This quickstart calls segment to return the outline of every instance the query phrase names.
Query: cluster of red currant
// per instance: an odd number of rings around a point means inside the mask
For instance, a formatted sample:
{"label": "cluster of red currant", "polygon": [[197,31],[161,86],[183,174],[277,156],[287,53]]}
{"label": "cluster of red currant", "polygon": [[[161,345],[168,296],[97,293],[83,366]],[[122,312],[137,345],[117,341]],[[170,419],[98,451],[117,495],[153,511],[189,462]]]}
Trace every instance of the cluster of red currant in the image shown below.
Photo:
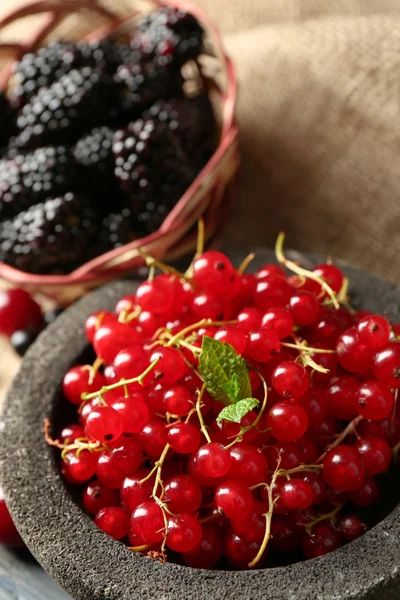
{"label": "cluster of red currant", "polygon": [[185,276],[149,257],[150,275],[134,295],[122,298],[113,313],[105,311],[94,314],[86,321],[86,335],[97,356],[93,365],[76,365],[63,377],[64,398],[78,407],[79,421],[64,428],[56,441],[51,438],[48,421],[44,429],[47,441],[62,450],[61,471],[71,484],[86,484],[81,501],[96,524],[116,540],[127,541],[132,549],[163,560],[167,557],[193,567],[208,568],[227,563],[238,570],[265,564],[268,547],[279,553],[301,548],[306,559],[322,555],[360,536],[366,528],[354,507],[371,505],[378,499],[379,489],[375,476],[387,470],[400,441],[400,414],[395,405],[400,384],[400,357],[399,328],[380,316],[352,310],[347,297],[348,282],[338,267],[323,263],[310,272],[285,258],[280,235],[276,248],[279,265],[266,264],[254,274],[245,273],[251,256],[236,270],[225,255],[216,251],[199,251]]}

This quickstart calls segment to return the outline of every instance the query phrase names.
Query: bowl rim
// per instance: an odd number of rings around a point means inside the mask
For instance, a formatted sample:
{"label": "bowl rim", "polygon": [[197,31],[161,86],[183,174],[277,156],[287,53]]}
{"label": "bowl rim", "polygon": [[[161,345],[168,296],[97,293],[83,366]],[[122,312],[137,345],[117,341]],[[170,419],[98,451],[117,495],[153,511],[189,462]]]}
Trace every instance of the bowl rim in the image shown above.
{"label": "bowl rim", "polygon": [[[274,600],[322,600],[381,597],[393,600],[392,589],[400,582],[400,554],[398,540],[400,533],[400,504],[380,522],[359,539],[326,556],[288,566],[252,571],[204,571],[168,563],[164,565],[135,554],[99,530],[74,501],[63,484],[52,448],[45,443],[42,432],[37,430],[55,402],[62,375],[86,346],[83,334],[84,319],[95,310],[112,308],[121,295],[134,292],[134,282],[115,282],[95,291],[65,311],[58,320],[45,330],[28,352],[6,401],[0,460],[3,471],[3,484],[10,511],[28,546],[47,572],[78,600],[96,600],[103,598],[126,600],[136,597],[146,600],[157,596],[168,599],[182,600],[213,597],[217,599],[265,598],[266,589]],[[384,301],[398,313],[400,309],[400,288],[358,269],[336,261],[356,282],[359,289],[375,294],[372,304]],[[261,262],[271,262],[273,251],[264,251],[259,257]],[[321,263],[321,257],[305,254],[306,258]]]}
{"label": "bowl rim", "polygon": [[[213,42],[225,71],[227,88],[223,96],[223,111],[222,128],[218,148],[167,216],[160,227],[154,232],[102,254],[86,262],[67,274],[52,275],[29,273],[0,261],[0,277],[13,284],[29,286],[60,286],[72,284],[89,284],[144,265],[144,261],[140,256],[136,256],[135,260],[129,259],[127,265],[120,264],[115,268],[101,268],[110,261],[114,261],[126,253],[159,242],[162,253],[164,246],[170,247],[175,245],[167,240],[173,240],[185,223],[185,219],[180,215],[192,196],[201,190],[216,168],[222,161],[231,146],[235,145],[238,135],[238,127],[235,121],[235,110],[237,99],[237,82],[234,64],[225,51],[221,35],[213,22],[202,8],[187,0],[151,0],[155,6],[170,6],[187,10],[196,16],[212,36]],[[37,1],[12,10],[0,20],[0,28],[7,26],[16,19],[39,12],[52,11],[25,44],[6,44],[5,49],[19,48],[20,55],[38,46],[51,30],[67,12],[72,12],[83,4],[85,7],[98,13],[111,22],[84,37],[88,40],[105,38],[138,15],[139,10],[133,10],[122,18],[95,0],[69,0],[68,5],[58,4],[51,4],[50,9],[46,0]],[[11,73],[12,66],[15,61],[11,59],[0,74],[0,89],[6,86]]]}

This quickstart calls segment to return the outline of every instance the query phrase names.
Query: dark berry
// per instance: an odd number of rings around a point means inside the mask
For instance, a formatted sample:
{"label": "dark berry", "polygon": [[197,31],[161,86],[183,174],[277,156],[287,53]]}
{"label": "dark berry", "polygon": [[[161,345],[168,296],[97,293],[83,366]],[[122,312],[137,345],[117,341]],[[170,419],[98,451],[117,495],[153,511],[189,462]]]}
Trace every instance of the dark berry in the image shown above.
{"label": "dark berry", "polygon": [[33,330],[20,330],[14,332],[11,337],[11,344],[14,349],[19,356],[23,357],[26,352],[36,339],[40,332]]}
{"label": "dark berry", "polygon": [[10,106],[6,96],[5,96],[4,92],[0,90],[0,120],[1,124],[0,131],[0,148],[5,147],[8,142],[10,137],[15,133],[16,127],[16,118],[15,114]]}

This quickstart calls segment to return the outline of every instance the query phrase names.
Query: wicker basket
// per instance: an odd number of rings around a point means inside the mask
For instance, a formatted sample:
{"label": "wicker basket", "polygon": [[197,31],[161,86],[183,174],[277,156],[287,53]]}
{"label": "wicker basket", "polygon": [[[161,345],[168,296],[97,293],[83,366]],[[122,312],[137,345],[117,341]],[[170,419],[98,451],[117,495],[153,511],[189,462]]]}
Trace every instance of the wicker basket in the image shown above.
{"label": "wicker basket", "polygon": [[[195,242],[194,226],[201,214],[205,219],[207,238],[215,234],[222,219],[232,191],[233,182],[239,163],[236,126],[234,116],[236,97],[236,82],[234,68],[224,51],[219,34],[201,9],[186,2],[170,2],[127,0],[106,3],[99,0],[40,0],[15,10],[0,21],[0,39],[20,20],[31,19],[33,35],[25,42],[8,41],[0,42],[0,86],[4,89],[10,84],[13,62],[23,54],[55,40],[100,39],[110,34],[118,35],[122,39],[132,31],[139,16],[160,6],[167,4],[182,8],[194,14],[202,24],[206,33],[205,52],[189,71],[191,77],[201,77],[211,97],[215,110],[220,131],[220,143],[216,152],[156,232],[91,260],[67,275],[38,275],[23,272],[0,262],[0,281],[49,296],[61,304],[70,303],[90,289],[110,280],[125,276],[143,265],[143,260],[138,253],[138,247],[156,257],[170,260],[179,257],[193,249]],[[30,28],[24,27],[25,34]]]}

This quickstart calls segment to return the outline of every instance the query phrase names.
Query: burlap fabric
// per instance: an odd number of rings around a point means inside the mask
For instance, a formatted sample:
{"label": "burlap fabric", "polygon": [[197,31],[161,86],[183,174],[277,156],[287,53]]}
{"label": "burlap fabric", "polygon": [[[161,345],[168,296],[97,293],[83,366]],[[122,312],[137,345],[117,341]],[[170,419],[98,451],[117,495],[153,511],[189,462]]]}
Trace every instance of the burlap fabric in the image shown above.
{"label": "burlap fabric", "polygon": [[[208,12],[224,33],[228,52],[236,62],[240,89],[238,111],[241,133],[243,164],[232,215],[225,229],[224,242],[228,245],[273,245],[277,232],[282,229],[287,231],[289,244],[293,247],[318,251],[349,260],[390,279],[400,281],[400,88],[400,5],[398,0],[197,0]],[[14,368],[14,358],[8,359],[2,348],[1,385],[3,390]],[[20,3],[16,0],[1,0],[0,15]]]}

